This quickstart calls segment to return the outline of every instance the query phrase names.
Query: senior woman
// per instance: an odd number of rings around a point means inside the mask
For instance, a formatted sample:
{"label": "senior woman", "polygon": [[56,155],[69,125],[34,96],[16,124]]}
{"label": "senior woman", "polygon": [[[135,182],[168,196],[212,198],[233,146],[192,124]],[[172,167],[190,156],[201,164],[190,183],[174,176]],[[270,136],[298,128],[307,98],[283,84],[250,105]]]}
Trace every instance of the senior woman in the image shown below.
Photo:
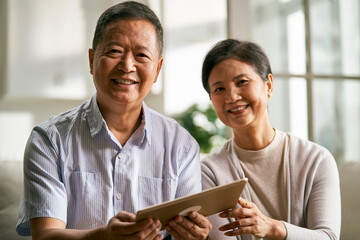
{"label": "senior woman", "polygon": [[208,92],[217,116],[226,125],[232,129],[233,137],[226,142],[222,148],[207,156],[202,162],[203,189],[225,184],[244,177],[248,177],[248,183],[238,203],[238,207],[210,217],[213,227],[210,235],[211,239],[307,239],[339,239],[341,219],[339,179],[336,163],[332,155],[324,148],[314,143],[273,128],[270,123],[267,109],[268,99],[272,96],[274,84],[269,60],[261,48],[256,43],[228,39],[218,43],[209,51],[204,60],[202,71],[202,80],[204,88]]}

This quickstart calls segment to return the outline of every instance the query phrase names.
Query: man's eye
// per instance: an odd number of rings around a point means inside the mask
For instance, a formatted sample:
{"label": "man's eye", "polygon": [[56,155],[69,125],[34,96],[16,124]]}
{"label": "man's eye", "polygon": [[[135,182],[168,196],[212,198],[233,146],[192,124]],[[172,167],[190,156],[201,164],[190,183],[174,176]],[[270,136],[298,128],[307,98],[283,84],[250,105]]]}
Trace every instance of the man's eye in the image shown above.
{"label": "man's eye", "polygon": [[107,55],[111,57],[119,57],[123,54],[122,53],[120,50],[114,49],[109,49],[111,50],[107,51]]}
{"label": "man's eye", "polygon": [[152,59],[149,57],[150,56],[144,53],[137,53],[136,55],[137,61],[141,62],[142,63],[148,62],[148,61]]}
{"label": "man's eye", "polygon": [[142,57],[147,57],[147,55],[143,53],[138,53],[137,56]]}

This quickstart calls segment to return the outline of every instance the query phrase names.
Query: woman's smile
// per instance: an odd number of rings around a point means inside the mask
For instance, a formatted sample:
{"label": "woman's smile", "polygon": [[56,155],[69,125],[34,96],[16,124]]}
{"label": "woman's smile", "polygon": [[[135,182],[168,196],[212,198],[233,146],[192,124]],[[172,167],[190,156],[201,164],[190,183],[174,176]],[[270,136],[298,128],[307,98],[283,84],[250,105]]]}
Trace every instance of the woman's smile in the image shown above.
{"label": "woman's smile", "polygon": [[228,110],[229,113],[238,114],[242,113],[250,106],[248,105],[243,105],[241,106],[237,106],[233,107]]}

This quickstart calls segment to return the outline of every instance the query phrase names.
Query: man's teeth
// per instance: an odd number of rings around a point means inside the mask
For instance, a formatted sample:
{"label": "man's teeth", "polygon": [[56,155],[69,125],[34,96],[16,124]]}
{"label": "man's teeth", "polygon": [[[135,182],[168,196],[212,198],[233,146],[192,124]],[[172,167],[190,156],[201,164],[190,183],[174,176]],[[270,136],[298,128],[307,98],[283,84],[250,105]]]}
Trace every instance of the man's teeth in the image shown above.
{"label": "man's teeth", "polygon": [[119,84],[134,84],[134,82],[130,80],[118,79],[114,79],[115,82]]}
{"label": "man's teeth", "polygon": [[242,110],[246,108],[246,106],[238,106],[240,107],[233,108],[228,111],[232,112],[236,112]]}

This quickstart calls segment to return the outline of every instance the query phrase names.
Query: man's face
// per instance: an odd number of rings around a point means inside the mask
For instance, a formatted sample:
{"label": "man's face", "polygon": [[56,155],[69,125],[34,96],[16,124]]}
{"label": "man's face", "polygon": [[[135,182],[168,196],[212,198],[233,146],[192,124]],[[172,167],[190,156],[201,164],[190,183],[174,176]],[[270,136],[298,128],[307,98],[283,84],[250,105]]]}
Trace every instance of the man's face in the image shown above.
{"label": "man's face", "polygon": [[122,105],[126,107],[141,107],[142,101],[151,89],[152,85],[156,82],[163,60],[159,52],[156,32],[154,27],[150,22],[143,20],[132,20],[118,20],[111,23],[107,26],[106,31],[95,52],[91,48],[89,51],[90,71],[93,76],[94,83],[97,91],[97,100],[100,106],[109,109]]}

